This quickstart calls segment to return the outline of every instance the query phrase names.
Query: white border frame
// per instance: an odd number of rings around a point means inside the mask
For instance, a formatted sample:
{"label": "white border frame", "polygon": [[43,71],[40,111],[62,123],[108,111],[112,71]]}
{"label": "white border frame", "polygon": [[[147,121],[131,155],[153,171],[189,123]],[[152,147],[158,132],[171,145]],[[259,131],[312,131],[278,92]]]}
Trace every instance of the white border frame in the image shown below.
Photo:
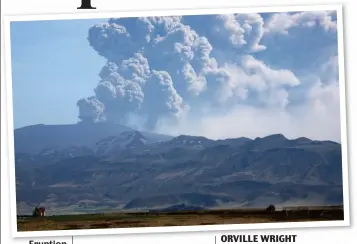
{"label": "white border frame", "polygon": [[[4,16],[5,60],[5,81],[7,109],[7,127],[9,152],[10,174],[10,183],[11,227],[12,237],[44,237],[61,236],[119,234],[148,233],[187,232],[207,231],[242,230],[267,229],[326,227],[335,227],[350,226],[350,213],[347,146],[348,147],[347,135],[345,81],[344,50],[342,4],[334,5],[316,5],[273,7],[255,7],[231,8],[217,9],[218,8],[202,9],[167,10],[149,11],[140,11],[110,12],[102,13],[98,12],[67,14],[20,15],[13,16],[13,15]],[[12,89],[11,48],[10,23],[14,21],[58,20],[83,19],[96,19],[120,17],[161,16],[210,14],[245,13],[289,12],[302,11],[320,11],[333,10],[337,12],[339,73],[340,107],[341,141],[342,159],[343,185],[344,221],[301,222],[248,224],[215,225],[197,226],[154,227],[117,228],[101,229],[65,230],[43,231],[32,231],[22,232],[17,231],[16,193],[16,189],[14,150],[13,110]]]}

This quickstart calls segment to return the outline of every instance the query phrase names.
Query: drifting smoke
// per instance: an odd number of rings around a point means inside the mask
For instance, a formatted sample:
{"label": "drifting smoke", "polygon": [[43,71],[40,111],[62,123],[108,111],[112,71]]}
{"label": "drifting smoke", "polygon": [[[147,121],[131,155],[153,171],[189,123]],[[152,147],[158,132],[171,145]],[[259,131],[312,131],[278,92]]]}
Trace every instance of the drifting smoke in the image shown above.
{"label": "drifting smoke", "polygon": [[[329,32],[337,27],[328,12],[309,12],[294,14],[273,14],[265,24],[261,14],[239,14],[217,15],[125,18],[111,19],[106,23],[93,26],[89,31],[88,39],[89,45],[108,61],[99,73],[100,80],[94,91],[94,96],[78,101],[80,120],[97,122],[105,120],[117,123],[130,124],[134,116],[141,121],[142,129],[152,130],[174,125],[178,128],[189,118],[222,113],[237,110],[237,106],[254,106],[260,109],[271,108],[285,111],[289,105],[289,95],[292,89],[301,85],[300,79],[290,70],[269,67],[265,62],[256,58],[255,53],[264,51],[267,47],[261,43],[265,33],[280,33],[287,36],[289,28],[303,27],[308,28],[319,25]],[[321,67],[326,69],[335,64],[332,60]]]}

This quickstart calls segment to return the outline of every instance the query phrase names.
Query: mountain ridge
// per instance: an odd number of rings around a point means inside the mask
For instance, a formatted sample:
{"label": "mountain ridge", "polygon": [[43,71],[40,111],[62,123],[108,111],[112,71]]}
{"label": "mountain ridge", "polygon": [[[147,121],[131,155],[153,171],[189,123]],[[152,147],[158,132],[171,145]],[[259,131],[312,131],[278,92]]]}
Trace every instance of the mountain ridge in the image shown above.
{"label": "mountain ridge", "polygon": [[80,209],[85,212],[90,210],[101,211],[108,209],[175,209],[193,206],[201,209],[223,207],[227,205],[245,207],[257,206],[262,207],[268,204],[282,204],[294,202],[314,204],[324,204],[339,203],[343,202],[342,181],[342,164],[341,145],[335,142],[310,140],[306,138],[287,139],[283,134],[275,134],[260,138],[250,139],[245,137],[213,140],[200,136],[181,135],[160,140],[142,132],[130,129],[100,139],[89,147],[79,145],[66,147],[48,147],[35,153],[18,152],[15,156],[17,201],[19,205],[19,212],[24,213],[36,204],[43,204],[50,212],[63,211],[69,213]]}
{"label": "mountain ridge", "polygon": [[[74,146],[81,146],[92,147],[98,140],[111,136],[118,136],[123,132],[130,131],[134,131],[134,129],[123,125],[104,122],[96,123],[83,122],[75,124],[55,125],[49,125],[41,124],[31,125],[15,129],[14,134],[15,152],[32,153],[37,153],[45,147],[51,147],[64,148]],[[158,141],[171,139],[171,136],[164,135],[147,132],[141,132],[146,136]]]}

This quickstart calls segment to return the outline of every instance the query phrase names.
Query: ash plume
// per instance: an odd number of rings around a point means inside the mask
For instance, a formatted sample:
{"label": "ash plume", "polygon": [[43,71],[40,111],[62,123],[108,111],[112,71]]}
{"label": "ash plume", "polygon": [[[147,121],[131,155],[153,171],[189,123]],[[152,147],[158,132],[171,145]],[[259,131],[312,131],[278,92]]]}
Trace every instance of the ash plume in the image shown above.
{"label": "ash plume", "polygon": [[[127,124],[134,118],[144,121],[140,123],[146,130],[154,130],[165,121],[175,124],[190,116],[203,116],[209,111],[222,112],[242,106],[258,106],[258,108],[286,109],[290,103],[291,89],[301,85],[301,79],[288,69],[273,67],[256,57],[255,53],[264,52],[268,47],[262,44],[265,34],[269,35],[276,34],[287,35],[289,28],[310,28],[320,25],[323,30],[330,34],[335,25],[330,12],[320,12],[316,13],[296,13],[272,14],[270,18],[263,18],[261,14],[240,14],[185,16],[118,18],[109,19],[107,23],[97,24],[89,29],[88,40],[91,47],[107,61],[99,73],[99,81],[93,96],[78,101],[79,119],[96,122],[104,120],[117,123]],[[286,19],[290,25],[282,25],[281,22]]]}

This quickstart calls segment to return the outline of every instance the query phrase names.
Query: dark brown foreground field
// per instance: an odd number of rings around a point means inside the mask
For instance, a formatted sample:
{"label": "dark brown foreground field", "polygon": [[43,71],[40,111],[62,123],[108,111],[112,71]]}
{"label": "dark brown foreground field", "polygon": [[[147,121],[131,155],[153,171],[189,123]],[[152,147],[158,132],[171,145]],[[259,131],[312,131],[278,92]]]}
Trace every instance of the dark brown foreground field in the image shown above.
{"label": "dark brown foreground field", "polygon": [[337,206],[332,207],[328,207],[309,209],[298,209],[283,211],[268,212],[264,209],[216,210],[193,211],[188,212],[162,213],[151,212],[147,213],[116,213],[94,214],[72,215],[66,215],[41,217],[37,217],[18,218],[17,223],[18,231],[62,230],[85,229],[114,228],[147,227],[178,226],[201,225],[230,224],[259,223],[310,221],[320,221],[343,220],[344,216],[343,207]]}

